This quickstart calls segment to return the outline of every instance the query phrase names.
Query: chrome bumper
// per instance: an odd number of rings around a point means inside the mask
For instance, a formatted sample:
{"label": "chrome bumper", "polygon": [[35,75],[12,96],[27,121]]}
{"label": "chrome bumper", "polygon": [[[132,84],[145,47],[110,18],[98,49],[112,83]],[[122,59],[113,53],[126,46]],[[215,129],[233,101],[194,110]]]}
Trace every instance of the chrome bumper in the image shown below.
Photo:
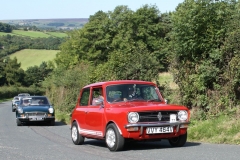
{"label": "chrome bumper", "polygon": [[179,130],[179,128],[187,128],[183,125],[187,125],[191,123],[189,122],[170,122],[172,123],[168,122],[156,122],[152,123],[141,123],[129,124],[125,125],[125,127],[126,129],[132,127],[140,127],[140,135],[144,134],[143,133],[143,128],[146,127],[156,127],[171,126],[176,127],[176,132],[180,131]]}

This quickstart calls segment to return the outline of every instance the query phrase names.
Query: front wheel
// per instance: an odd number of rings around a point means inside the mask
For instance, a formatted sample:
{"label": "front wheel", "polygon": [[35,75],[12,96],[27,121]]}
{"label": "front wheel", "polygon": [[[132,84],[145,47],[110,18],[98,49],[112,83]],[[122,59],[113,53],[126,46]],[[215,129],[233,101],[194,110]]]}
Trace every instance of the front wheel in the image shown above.
{"label": "front wheel", "polygon": [[14,106],[12,104],[12,112],[15,112],[15,109],[13,108]]}
{"label": "front wheel", "polygon": [[80,135],[78,130],[78,126],[76,122],[73,122],[71,130],[71,134],[72,140],[75,145],[79,145],[84,143],[84,137],[81,135]]}
{"label": "front wheel", "polygon": [[114,125],[113,123],[108,125],[106,131],[106,135],[105,140],[106,144],[110,151],[118,151],[122,150],[124,146],[125,140],[119,132],[118,129],[115,124]]}
{"label": "front wheel", "polygon": [[168,140],[171,146],[174,147],[180,147],[184,146],[185,142],[186,144],[187,138],[187,131],[184,135],[180,135],[180,136],[169,139]]}
{"label": "front wheel", "polygon": [[22,125],[21,121],[17,118],[16,120],[17,126],[21,126]]}
{"label": "front wheel", "polygon": [[49,125],[52,126],[56,125],[55,124],[55,120],[51,120],[50,122],[49,120]]}

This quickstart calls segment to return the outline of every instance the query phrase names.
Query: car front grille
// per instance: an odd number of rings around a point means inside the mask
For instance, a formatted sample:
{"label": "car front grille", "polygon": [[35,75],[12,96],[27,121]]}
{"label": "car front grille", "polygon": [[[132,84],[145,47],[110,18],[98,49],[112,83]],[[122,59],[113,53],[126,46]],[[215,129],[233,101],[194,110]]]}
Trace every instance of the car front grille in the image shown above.
{"label": "car front grille", "polygon": [[[139,122],[161,122],[170,121],[170,114],[173,114],[177,115],[178,111],[155,111],[151,112],[138,112],[139,116]],[[161,112],[161,119],[159,119],[159,112]],[[176,120],[178,121],[178,117]]]}
{"label": "car front grille", "polygon": [[43,112],[27,112],[26,114],[29,116],[45,116],[47,114]]}

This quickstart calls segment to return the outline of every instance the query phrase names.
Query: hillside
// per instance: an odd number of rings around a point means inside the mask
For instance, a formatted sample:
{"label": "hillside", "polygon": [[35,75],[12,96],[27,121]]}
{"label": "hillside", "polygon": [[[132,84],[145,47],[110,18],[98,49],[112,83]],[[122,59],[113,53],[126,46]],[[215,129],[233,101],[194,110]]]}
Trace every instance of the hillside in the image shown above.
{"label": "hillside", "polygon": [[68,19],[28,19],[10,20],[0,20],[0,22],[5,23],[12,25],[29,26],[35,26],[38,28],[44,29],[45,28],[52,28],[58,30],[62,29],[65,30],[70,30],[74,29],[81,28],[88,22],[88,18],[70,18]]}
{"label": "hillside", "polygon": [[43,61],[48,62],[49,60],[53,60],[58,52],[60,51],[58,50],[43,50],[29,49],[26,49],[16,52],[15,53],[10,55],[11,60],[12,59],[15,57],[17,58],[18,62],[21,62],[21,68],[24,70],[26,70],[28,67],[36,65],[39,66]]}

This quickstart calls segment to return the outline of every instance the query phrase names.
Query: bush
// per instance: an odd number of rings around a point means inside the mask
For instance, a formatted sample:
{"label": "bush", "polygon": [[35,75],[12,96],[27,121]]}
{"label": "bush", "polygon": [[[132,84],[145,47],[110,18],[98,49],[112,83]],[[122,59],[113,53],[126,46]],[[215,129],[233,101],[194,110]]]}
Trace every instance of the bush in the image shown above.
{"label": "bush", "polygon": [[1,87],[0,88],[0,95],[1,99],[7,98],[11,98],[18,95],[20,93],[29,93],[31,95],[44,95],[45,93],[45,89],[33,86],[29,87],[24,87],[8,86],[3,86]]}

